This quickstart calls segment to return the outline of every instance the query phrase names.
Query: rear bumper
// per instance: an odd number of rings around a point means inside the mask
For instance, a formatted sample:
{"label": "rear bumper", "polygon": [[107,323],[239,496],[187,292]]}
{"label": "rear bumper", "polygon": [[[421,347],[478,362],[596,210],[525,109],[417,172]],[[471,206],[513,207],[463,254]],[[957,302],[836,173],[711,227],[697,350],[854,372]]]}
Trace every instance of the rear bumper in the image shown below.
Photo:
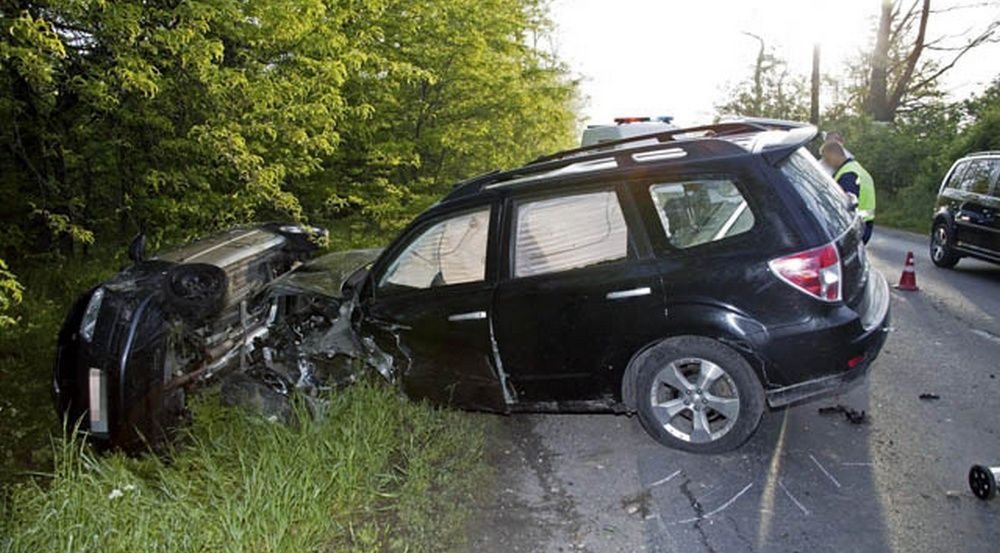
{"label": "rear bumper", "polygon": [[[863,382],[884,344],[890,330],[890,317],[888,284],[878,272],[873,270],[873,281],[870,283],[872,298],[861,320],[864,330],[862,334],[851,340],[834,355],[823,355],[824,359],[809,359],[809,355],[802,357],[806,365],[820,366],[828,370],[822,376],[771,389],[765,393],[770,407],[779,408],[843,393]],[[814,351],[829,352],[825,344],[816,343]],[[861,356],[862,360],[849,369],[848,360]],[[827,336],[821,333],[816,336],[816,342],[823,342]]]}

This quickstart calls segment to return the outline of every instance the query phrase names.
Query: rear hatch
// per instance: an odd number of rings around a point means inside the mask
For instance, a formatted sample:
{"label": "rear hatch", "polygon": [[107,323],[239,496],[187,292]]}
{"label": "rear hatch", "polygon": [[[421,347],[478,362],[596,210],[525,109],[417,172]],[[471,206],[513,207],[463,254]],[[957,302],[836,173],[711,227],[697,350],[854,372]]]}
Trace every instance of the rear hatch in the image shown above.
{"label": "rear hatch", "polygon": [[851,206],[851,199],[803,147],[781,163],[780,168],[796,189],[817,221],[823,228],[829,240],[836,244],[841,262],[842,300],[864,317],[865,296],[870,270],[862,239],[862,223],[855,210]]}

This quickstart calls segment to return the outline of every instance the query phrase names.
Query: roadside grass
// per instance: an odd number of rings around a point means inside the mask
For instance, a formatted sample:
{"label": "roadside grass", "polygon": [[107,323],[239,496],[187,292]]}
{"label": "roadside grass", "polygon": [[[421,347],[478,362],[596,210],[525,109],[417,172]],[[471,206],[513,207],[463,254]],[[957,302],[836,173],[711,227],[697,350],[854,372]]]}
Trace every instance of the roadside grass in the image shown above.
{"label": "roadside grass", "polygon": [[367,381],[331,397],[321,416],[313,418],[301,412],[295,425],[287,426],[242,410],[221,408],[212,393],[202,395],[193,404],[194,421],[178,448],[168,455],[130,458],[118,454],[98,456],[72,438],[55,441],[53,473],[46,479],[24,481],[11,486],[0,536],[0,552],[66,551],[97,552],[171,551],[438,551],[458,548],[464,537],[466,508],[489,471],[482,462],[486,420],[481,418],[403,400],[392,386]]}

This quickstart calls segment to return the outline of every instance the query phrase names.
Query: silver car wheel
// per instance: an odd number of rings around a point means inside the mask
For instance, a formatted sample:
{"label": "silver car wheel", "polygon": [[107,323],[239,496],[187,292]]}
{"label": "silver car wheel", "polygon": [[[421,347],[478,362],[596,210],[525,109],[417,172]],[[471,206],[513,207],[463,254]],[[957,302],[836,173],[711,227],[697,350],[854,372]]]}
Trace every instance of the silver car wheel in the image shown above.
{"label": "silver car wheel", "polygon": [[650,398],[653,414],[666,431],[680,440],[695,443],[705,443],[718,440],[731,430],[739,417],[740,401],[737,387],[731,376],[717,364],[702,358],[692,357],[675,360],[659,371],[653,381],[650,391]]}
{"label": "silver car wheel", "polygon": [[947,232],[944,226],[940,225],[935,230],[933,237],[933,250],[932,254],[935,261],[938,262],[942,261],[946,253],[947,241]]}

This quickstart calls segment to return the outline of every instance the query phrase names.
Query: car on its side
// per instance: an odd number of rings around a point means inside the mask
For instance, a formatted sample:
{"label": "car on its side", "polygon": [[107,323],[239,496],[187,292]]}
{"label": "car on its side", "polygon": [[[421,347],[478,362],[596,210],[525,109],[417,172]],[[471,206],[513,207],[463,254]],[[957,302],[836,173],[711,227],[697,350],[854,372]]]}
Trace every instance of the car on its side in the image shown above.
{"label": "car on its side", "polygon": [[954,267],[962,257],[971,257],[1000,264],[1000,181],[1000,151],[984,151],[970,154],[956,161],[946,175],[940,187],[934,212],[930,242],[930,256],[935,265],[946,268]]}
{"label": "car on its side", "polygon": [[[516,169],[470,178],[412,221],[385,249],[320,258],[272,282],[253,298],[249,311],[269,314],[251,344],[244,339],[237,371],[279,396],[295,388],[315,388],[325,380],[351,381],[344,368],[359,359],[399,385],[408,397],[461,408],[497,412],[635,412],[647,433],[664,445],[701,453],[725,451],[742,445],[758,428],[763,412],[837,393],[864,379],[887,337],[890,299],[885,279],[869,264],[861,238],[862,223],[847,197],[803,147],[816,136],[816,128],[800,124],[746,121],[662,131],[552,154]],[[346,271],[347,258],[359,268]]]}
{"label": "car on its side", "polygon": [[83,294],[71,309],[59,333],[52,387],[57,410],[96,441],[131,449],[159,441],[172,422],[183,414],[185,373],[196,366],[207,373],[237,360],[230,354],[233,344],[266,320],[268,313],[246,302],[267,284],[309,258],[317,248],[315,240],[326,233],[324,229],[288,224],[269,224],[235,228],[202,238],[146,260],[143,237],[137,237],[129,251],[132,264],[112,278]]}

